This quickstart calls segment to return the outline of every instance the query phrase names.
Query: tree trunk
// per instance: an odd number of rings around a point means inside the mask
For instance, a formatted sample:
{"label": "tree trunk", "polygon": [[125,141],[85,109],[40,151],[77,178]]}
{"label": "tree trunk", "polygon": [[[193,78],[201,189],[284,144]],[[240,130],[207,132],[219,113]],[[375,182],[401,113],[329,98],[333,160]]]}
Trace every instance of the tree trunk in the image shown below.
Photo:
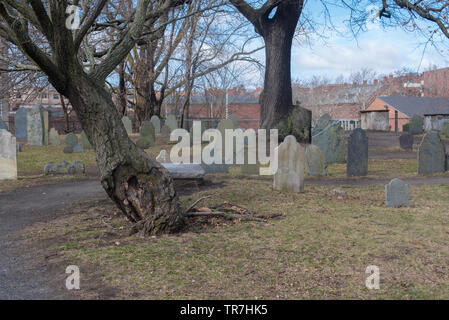
{"label": "tree trunk", "polygon": [[67,96],[70,100],[85,132],[95,151],[102,184],[108,195],[120,208],[128,219],[136,224],[137,230],[146,235],[154,235],[177,232],[184,226],[185,221],[182,215],[179,201],[173,186],[173,182],[168,172],[156,161],[151,158],[142,150],[138,148],[129,138],[114,105],[110,94],[99,84],[94,82],[81,72],[77,76],[73,76],[67,87]]}
{"label": "tree trunk", "polygon": [[64,115],[65,125],[65,129],[66,133],[69,133],[70,131],[70,125],[68,112],[67,107],[64,100],[64,97],[61,93],[60,95],[60,100]]}
{"label": "tree trunk", "polygon": [[127,106],[127,93],[125,77],[125,64],[123,61],[120,65],[119,69],[119,73],[120,81],[119,79],[118,98],[118,111],[121,116],[126,116]]}

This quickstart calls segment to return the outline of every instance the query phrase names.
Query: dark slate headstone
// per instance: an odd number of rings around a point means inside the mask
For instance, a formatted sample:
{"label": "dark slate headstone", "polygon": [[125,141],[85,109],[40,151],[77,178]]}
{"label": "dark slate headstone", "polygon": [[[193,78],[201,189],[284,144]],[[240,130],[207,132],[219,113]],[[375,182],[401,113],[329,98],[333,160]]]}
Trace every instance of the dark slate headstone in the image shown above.
{"label": "dark slate headstone", "polygon": [[155,129],[153,125],[150,121],[143,121],[142,124],[140,131],[140,137],[153,137],[153,141],[154,140],[155,134]]}
{"label": "dark slate headstone", "polygon": [[446,156],[445,147],[437,131],[429,131],[424,137],[418,150],[418,174],[429,174],[441,172],[444,172],[446,168]]}
{"label": "dark slate headstone", "polygon": [[359,128],[353,131],[350,135],[348,141],[347,167],[347,177],[356,176],[366,176],[368,172],[368,138],[365,131]]}
{"label": "dark slate headstone", "polygon": [[346,148],[345,143],[344,131],[338,122],[332,121],[322,130],[312,137],[312,143],[320,148],[324,155],[326,160],[326,164],[341,163],[345,163],[345,153]]}
{"label": "dark slate headstone", "polygon": [[14,124],[15,134],[17,139],[27,139],[27,116],[28,110],[25,108],[19,108],[16,113],[15,115]]}
{"label": "dark slate headstone", "polygon": [[413,150],[414,136],[408,133],[404,133],[400,136],[399,140],[401,149],[408,150]]}
{"label": "dark slate headstone", "polygon": [[389,184],[385,186],[386,203],[386,207],[410,207],[410,190],[409,185],[405,184],[402,180],[398,179],[393,179]]}
{"label": "dark slate headstone", "polygon": [[422,117],[418,116],[414,116],[410,121],[409,126],[409,132],[413,135],[418,135],[423,133],[423,127],[424,121]]}
{"label": "dark slate headstone", "polygon": [[8,130],[8,128],[5,122],[1,119],[0,120],[0,130]]}

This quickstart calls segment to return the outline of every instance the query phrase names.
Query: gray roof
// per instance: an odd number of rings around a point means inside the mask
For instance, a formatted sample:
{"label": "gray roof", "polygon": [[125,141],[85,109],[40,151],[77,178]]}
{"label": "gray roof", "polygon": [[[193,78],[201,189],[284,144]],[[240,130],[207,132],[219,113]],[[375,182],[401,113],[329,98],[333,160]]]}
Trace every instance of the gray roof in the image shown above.
{"label": "gray roof", "polygon": [[391,96],[382,96],[378,98],[380,99],[400,112],[406,115],[411,118],[416,115],[420,116],[429,115],[434,115],[449,114],[449,98],[441,98],[419,97]]}
{"label": "gray roof", "polygon": [[[190,104],[211,104],[209,103],[218,104],[224,104],[226,100],[226,96],[190,96]],[[229,99],[229,104],[255,104],[259,103],[259,98],[256,98],[250,95],[231,95],[227,98]],[[168,105],[177,103],[180,104],[183,102],[183,98],[181,97],[177,99],[173,96],[169,96],[165,101]]]}

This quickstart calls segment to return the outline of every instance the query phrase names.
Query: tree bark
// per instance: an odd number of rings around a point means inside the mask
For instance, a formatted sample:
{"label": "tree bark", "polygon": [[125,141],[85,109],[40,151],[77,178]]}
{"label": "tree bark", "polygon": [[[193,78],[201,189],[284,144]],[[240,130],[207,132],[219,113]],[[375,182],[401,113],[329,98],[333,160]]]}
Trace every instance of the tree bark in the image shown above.
{"label": "tree bark", "polygon": [[146,236],[177,232],[182,229],[185,223],[178,198],[173,186],[173,182],[167,170],[141,150],[130,140],[112,101],[110,94],[98,83],[86,76],[82,71],[76,76],[72,76],[66,94],[74,108],[89,140],[95,149],[102,184],[108,195],[118,206],[129,220],[135,223],[140,231]]}

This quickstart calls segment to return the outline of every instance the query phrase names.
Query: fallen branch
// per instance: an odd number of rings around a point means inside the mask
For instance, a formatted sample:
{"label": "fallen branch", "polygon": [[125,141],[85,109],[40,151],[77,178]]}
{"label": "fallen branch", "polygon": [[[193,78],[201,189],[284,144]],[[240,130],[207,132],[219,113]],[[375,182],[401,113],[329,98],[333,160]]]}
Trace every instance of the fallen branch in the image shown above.
{"label": "fallen branch", "polygon": [[185,213],[189,213],[192,209],[194,209],[196,205],[200,203],[200,202],[205,200],[211,198],[211,196],[206,196],[204,197],[203,197],[194,202],[186,211],[185,209]]}

